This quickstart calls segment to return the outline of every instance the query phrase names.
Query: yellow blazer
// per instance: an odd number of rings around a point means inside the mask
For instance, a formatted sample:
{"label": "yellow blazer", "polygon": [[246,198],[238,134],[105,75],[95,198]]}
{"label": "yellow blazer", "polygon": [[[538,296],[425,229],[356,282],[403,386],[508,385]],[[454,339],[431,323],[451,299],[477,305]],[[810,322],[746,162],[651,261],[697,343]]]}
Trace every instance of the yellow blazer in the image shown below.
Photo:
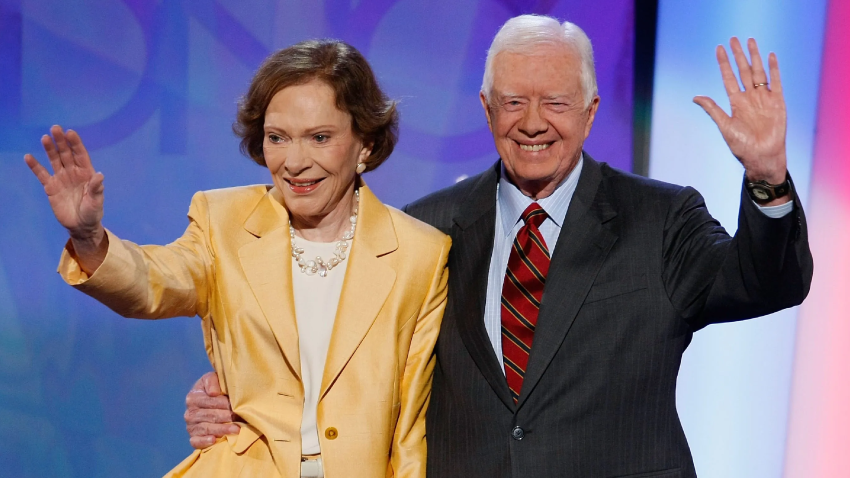
{"label": "yellow blazer", "polygon": [[[278,476],[293,478],[300,477],[301,438],[300,432],[304,395],[300,372],[299,342],[292,294],[291,253],[287,213],[278,190],[264,186],[248,186],[195,193],[189,211],[190,224],[181,238],[167,246],[140,246],[120,239],[108,231],[109,248],[105,261],[90,277],[81,271],[68,247],[62,255],[58,271],[67,282],[124,316],[149,319],[199,315],[202,319],[206,351],[235,412],[244,422],[239,433],[191,455],[167,476]],[[435,361],[433,352],[446,302],[449,237],[431,227],[381,203],[364,184],[361,188],[360,210],[325,367],[317,416],[326,477],[424,477],[426,460],[425,419]]]}

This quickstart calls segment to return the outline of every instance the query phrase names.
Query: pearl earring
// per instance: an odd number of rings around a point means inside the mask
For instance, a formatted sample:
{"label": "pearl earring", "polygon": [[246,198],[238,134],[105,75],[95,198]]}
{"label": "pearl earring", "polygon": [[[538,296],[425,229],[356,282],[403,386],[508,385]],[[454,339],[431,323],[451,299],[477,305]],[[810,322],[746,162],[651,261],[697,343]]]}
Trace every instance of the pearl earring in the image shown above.
{"label": "pearl earring", "polygon": [[357,174],[361,174],[365,171],[366,167],[366,164],[362,162],[359,162],[357,165],[355,170]]}

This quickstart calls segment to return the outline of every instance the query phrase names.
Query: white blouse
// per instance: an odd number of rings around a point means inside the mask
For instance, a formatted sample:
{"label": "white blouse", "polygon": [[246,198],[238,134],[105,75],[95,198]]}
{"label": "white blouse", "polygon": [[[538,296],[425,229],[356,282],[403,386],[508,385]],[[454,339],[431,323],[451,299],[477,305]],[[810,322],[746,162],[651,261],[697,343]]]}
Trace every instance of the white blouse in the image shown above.
{"label": "white blouse", "polygon": [[[305,399],[301,424],[302,454],[308,455],[320,453],[317,419],[317,407],[325,364],[348,261],[347,258],[328,273],[326,277],[321,277],[317,274],[310,276],[302,272],[296,262],[292,260],[292,279],[295,311],[299,340],[301,371]],[[295,240],[297,245],[305,250],[303,257],[308,260],[319,256],[326,260],[332,257],[336,242],[325,243],[311,242],[299,237]]]}

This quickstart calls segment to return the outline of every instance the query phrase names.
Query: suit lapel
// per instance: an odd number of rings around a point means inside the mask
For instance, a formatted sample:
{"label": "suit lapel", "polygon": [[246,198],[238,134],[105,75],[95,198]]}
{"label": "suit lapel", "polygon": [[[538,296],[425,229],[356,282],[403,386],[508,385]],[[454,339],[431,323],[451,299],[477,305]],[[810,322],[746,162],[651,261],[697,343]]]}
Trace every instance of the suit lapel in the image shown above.
{"label": "suit lapel", "polygon": [[396,275],[395,270],[379,258],[398,249],[397,236],[388,210],[365,185],[360,188],[360,204],[357,225],[333,329],[322,381],[320,398],[325,395],[359,346],[377,317],[395,282]]}
{"label": "suit lapel", "polygon": [[504,376],[486,330],[483,319],[485,308],[489,266],[493,248],[496,216],[496,198],[499,162],[491,170],[480,176],[470,193],[463,201],[464,205],[456,218],[452,234],[453,243],[449,263],[449,297],[446,316],[455,319],[462,340],[470,355],[493,390],[509,409],[513,409],[514,405]]}
{"label": "suit lapel", "polygon": [[296,377],[301,378],[299,346],[291,279],[291,247],[288,227],[288,215],[276,190],[272,188],[262,199],[249,216],[244,225],[247,231],[258,237],[256,240],[241,247],[238,253],[240,261],[248,282],[257,300],[290,368]]}
{"label": "suit lapel", "polygon": [[600,268],[618,236],[604,225],[616,216],[616,212],[608,200],[599,165],[585,153],[585,160],[579,183],[572,199],[563,227],[559,236],[547,279],[532,348],[518,406],[522,406],[561,346]]}

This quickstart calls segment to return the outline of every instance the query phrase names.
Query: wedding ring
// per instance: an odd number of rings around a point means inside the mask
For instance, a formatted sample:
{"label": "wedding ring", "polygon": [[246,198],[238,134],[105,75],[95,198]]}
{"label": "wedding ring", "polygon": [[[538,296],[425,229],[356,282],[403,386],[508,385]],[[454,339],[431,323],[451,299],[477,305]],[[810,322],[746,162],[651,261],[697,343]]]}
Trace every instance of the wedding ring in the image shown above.
{"label": "wedding ring", "polygon": [[763,86],[768,86],[768,83],[757,83],[759,84],[754,84],[754,88],[757,88]]}

